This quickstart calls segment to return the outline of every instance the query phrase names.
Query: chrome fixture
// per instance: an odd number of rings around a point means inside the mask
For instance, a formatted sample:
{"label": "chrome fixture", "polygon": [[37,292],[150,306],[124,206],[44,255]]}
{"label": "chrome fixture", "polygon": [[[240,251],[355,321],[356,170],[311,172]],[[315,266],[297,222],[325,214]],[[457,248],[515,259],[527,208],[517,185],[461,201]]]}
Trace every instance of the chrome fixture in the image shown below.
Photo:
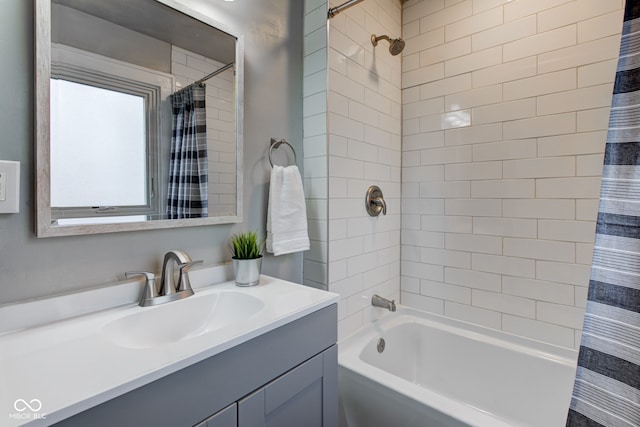
{"label": "chrome fixture", "polygon": [[[184,252],[179,250],[171,250],[165,254],[163,264],[160,285],[156,286],[155,274],[151,272],[139,271],[125,272],[127,278],[138,275],[143,275],[146,279],[145,287],[139,302],[139,305],[143,307],[157,305],[185,298],[194,294],[189,278],[188,273],[191,266],[202,263],[202,260],[194,261]],[[177,273],[175,267],[179,267]]]}
{"label": "chrome fixture", "polygon": [[329,9],[328,12],[328,17],[329,19],[334,17],[341,12],[365,0],[350,0],[338,6]]}
{"label": "chrome fixture", "polygon": [[[328,18],[330,19],[334,17],[341,12],[351,7],[356,5],[365,0],[350,0],[338,6],[329,9],[328,14]],[[399,0],[400,4],[404,4],[407,0]]]}
{"label": "chrome fixture", "polygon": [[274,167],[274,164],[272,156],[273,150],[278,149],[282,144],[288,146],[291,151],[293,155],[293,165],[297,164],[297,158],[295,148],[284,138],[279,140],[272,137],[270,141],[270,145],[268,157],[270,163],[272,168]]}
{"label": "chrome fixture", "polygon": [[392,312],[395,312],[396,310],[395,300],[390,300],[382,297],[376,294],[372,296],[371,302],[373,306],[387,309]]}
{"label": "chrome fixture", "polygon": [[371,40],[373,47],[377,46],[379,40],[384,39],[390,43],[389,50],[390,54],[394,56],[400,54],[403,50],[405,46],[405,42],[402,38],[392,39],[388,35],[377,36],[373,33],[371,36]]}
{"label": "chrome fixture", "polygon": [[378,353],[382,353],[385,350],[386,344],[385,340],[382,338],[380,338],[377,343],[377,349]]}
{"label": "chrome fixture", "polygon": [[152,305],[147,303],[147,301],[150,301],[158,296],[155,280],[155,274],[151,272],[141,271],[131,271],[129,272],[125,272],[125,277],[130,278],[134,276],[141,275],[145,276],[146,280],[143,292],[139,302],[140,306]]}
{"label": "chrome fixture", "polygon": [[[203,77],[184,87],[173,93],[175,94],[179,93],[192,86],[200,85],[209,79],[229,69],[234,67],[235,61],[225,65],[219,68]],[[227,1],[236,1],[234,0],[224,0]],[[233,74],[235,77],[235,70]]]}
{"label": "chrome fixture", "polygon": [[387,206],[380,188],[374,185],[369,187],[366,194],[366,210],[370,216],[379,216],[380,212],[385,216],[387,212]]}

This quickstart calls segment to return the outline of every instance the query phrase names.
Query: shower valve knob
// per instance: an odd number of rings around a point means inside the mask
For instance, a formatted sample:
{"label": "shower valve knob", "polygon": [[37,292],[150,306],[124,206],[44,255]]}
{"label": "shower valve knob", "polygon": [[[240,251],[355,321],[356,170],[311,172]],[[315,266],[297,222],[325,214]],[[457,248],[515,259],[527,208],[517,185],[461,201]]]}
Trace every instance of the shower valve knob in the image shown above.
{"label": "shower valve knob", "polygon": [[381,189],[377,186],[370,186],[366,194],[366,210],[370,216],[378,216],[381,214],[386,215],[387,211],[387,206],[382,193]]}

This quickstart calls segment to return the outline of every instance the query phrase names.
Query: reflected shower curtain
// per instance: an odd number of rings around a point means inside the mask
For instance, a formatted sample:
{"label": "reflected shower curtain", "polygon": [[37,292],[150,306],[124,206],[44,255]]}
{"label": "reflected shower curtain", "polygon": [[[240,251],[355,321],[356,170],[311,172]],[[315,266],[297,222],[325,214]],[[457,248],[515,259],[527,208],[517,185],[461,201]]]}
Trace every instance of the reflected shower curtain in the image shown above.
{"label": "reflected shower curtain", "polygon": [[575,383],[566,426],[640,426],[640,0],[627,0],[618,66],[615,80],[606,147],[592,270]]}
{"label": "reflected shower curtain", "polygon": [[172,95],[172,130],[167,209],[167,218],[172,219],[199,218],[208,216],[208,178],[205,99],[206,90],[204,85],[192,85]]}

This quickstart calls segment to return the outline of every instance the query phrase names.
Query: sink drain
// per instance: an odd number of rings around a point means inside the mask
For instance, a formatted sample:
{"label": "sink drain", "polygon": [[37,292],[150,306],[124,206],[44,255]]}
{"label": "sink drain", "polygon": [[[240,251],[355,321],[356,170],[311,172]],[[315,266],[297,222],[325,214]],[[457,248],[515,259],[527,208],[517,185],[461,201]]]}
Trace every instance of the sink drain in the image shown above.
{"label": "sink drain", "polygon": [[381,337],[378,341],[377,346],[377,351],[380,353],[382,353],[385,349],[386,344],[384,339],[382,338]]}

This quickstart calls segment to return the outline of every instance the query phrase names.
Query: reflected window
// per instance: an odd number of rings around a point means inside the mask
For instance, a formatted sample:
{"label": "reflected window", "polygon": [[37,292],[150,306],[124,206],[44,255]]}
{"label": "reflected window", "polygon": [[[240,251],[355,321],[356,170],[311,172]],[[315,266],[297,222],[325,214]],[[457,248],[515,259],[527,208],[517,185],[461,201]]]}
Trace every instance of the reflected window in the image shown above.
{"label": "reflected window", "polygon": [[162,108],[162,92],[173,86],[173,78],[164,74],[66,46],[52,44],[52,56],[57,60],[52,66],[50,82],[50,200],[52,221],[67,218],[83,218],[140,215],[157,217],[164,211],[156,185],[160,182],[159,151],[166,142],[158,133],[162,122],[169,123],[161,116],[171,112]]}
{"label": "reflected window", "polygon": [[149,204],[147,188],[147,157],[146,112],[145,99],[140,96],[60,79],[51,79],[51,204],[53,208],[110,208],[132,206],[145,206]]}

